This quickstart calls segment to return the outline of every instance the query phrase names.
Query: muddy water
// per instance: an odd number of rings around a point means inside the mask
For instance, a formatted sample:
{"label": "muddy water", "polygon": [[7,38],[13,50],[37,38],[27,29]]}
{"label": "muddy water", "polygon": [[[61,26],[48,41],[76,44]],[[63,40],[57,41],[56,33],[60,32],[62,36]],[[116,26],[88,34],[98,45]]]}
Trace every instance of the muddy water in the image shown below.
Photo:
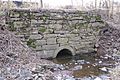
{"label": "muddy water", "polygon": [[[85,55],[77,55],[73,57],[70,56],[66,57],[59,57],[55,59],[51,60],[55,63],[61,65],[65,68],[62,69],[65,70],[72,71],[74,78],[83,78],[87,77],[86,78],[94,76],[97,77],[104,76],[104,78],[108,78],[109,74],[109,72],[108,68],[112,68],[114,65],[115,61],[111,60],[113,59],[107,58],[106,59],[95,57],[97,56],[93,56],[93,54],[89,54],[89,55],[87,54],[83,54]],[[92,79],[88,79],[86,80],[90,80]]]}

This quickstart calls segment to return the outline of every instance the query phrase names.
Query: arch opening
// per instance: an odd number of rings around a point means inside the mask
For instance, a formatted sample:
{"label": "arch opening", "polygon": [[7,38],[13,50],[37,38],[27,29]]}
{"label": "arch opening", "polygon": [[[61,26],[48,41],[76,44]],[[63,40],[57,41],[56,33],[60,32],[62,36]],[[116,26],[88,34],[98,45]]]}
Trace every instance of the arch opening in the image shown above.
{"label": "arch opening", "polygon": [[66,49],[63,49],[59,51],[56,57],[57,58],[68,58],[72,57],[72,52],[70,50]]}

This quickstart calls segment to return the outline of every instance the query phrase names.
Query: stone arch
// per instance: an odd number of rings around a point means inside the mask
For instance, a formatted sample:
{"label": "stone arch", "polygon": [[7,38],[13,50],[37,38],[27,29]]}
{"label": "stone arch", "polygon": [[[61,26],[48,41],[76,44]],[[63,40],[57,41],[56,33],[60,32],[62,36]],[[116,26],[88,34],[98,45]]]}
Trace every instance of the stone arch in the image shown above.
{"label": "stone arch", "polygon": [[60,46],[62,47],[58,47],[55,51],[54,56],[53,54],[53,58],[56,58],[59,52],[63,50],[67,50],[70,51],[73,56],[75,55],[75,51],[72,47],[68,46]]}

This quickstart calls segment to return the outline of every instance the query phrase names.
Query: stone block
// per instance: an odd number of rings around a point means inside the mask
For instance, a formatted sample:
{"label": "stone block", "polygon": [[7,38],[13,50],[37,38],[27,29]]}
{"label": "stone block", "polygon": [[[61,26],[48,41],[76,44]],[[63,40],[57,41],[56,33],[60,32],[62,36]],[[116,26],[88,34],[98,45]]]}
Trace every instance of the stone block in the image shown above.
{"label": "stone block", "polygon": [[15,37],[20,38],[24,38],[24,35],[18,35]]}
{"label": "stone block", "polygon": [[57,45],[43,45],[42,48],[44,50],[54,50],[58,48],[59,46],[59,44],[55,44]]}
{"label": "stone block", "polygon": [[70,32],[68,31],[61,31],[63,30],[59,31],[58,30],[53,32],[56,34],[68,34]]}
{"label": "stone block", "polygon": [[76,24],[79,23],[79,20],[72,20],[72,24]]}
{"label": "stone block", "polygon": [[94,36],[88,36],[87,38],[86,36],[86,41],[95,41],[96,39],[96,37]]}
{"label": "stone block", "polygon": [[77,50],[81,50],[79,49],[84,48],[87,47],[85,45],[77,44],[69,44]]}
{"label": "stone block", "polygon": [[18,13],[14,13],[14,15],[10,15],[10,17],[15,17],[16,18],[20,16],[20,14]]}
{"label": "stone block", "polygon": [[43,21],[42,20],[38,20],[38,23],[43,23]]}
{"label": "stone block", "polygon": [[38,29],[37,28],[33,28],[31,32],[33,34],[38,34]]}
{"label": "stone block", "polygon": [[36,45],[46,45],[47,43],[47,41],[45,40],[36,40]]}
{"label": "stone block", "polygon": [[45,34],[44,37],[44,39],[52,38],[56,38],[58,34]]}
{"label": "stone block", "polygon": [[42,50],[42,46],[36,46],[36,48],[32,49],[38,51]]}
{"label": "stone block", "polygon": [[72,37],[68,39],[71,41],[78,41],[78,43],[81,39],[79,36],[77,37]]}
{"label": "stone block", "polygon": [[75,45],[77,44],[81,44],[80,43],[79,41],[70,41],[67,43]]}
{"label": "stone block", "polygon": [[44,53],[45,54],[47,58],[52,57],[53,57],[55,50],[45,50]]}
{"label": "stone block", "polygon": [[71,31],[73,32],[71,33],[78,34],[79,34],[79,29],[75,29]]}
{"label": "stone block", "polygon": [[69,43],[65,43],[63,44],[58,44],[61,46],[69,46]]}
{"label": "stone block", "polygon": [[56,44],[56,38],[48,38],[47,41],[48,46],[50,44]]}
{"label": "stone block", "polygon": [[90,47],[86,49],[89,51],[87,52],[94,52],[96,50],[94,48]]}
{"label": "stone block", "polygon": [[92,43],[91,41],[86,41],[88,42],[80,42],[81,45],[88,45]]}
{"label": "stone block", "polygon": [[43,35],[39,34],[35,34],[37,35],[30,35],[30,39],[33,39],[38,40],[43,38]]}
{"label": "stone block", "polygon": [[62,44],[64,44],[68,43],[68,38],[59,38],[58,40],[57,38],[57,43]]}
{"label": "stone block", "polygon": [[79,34],[66,34],[66,36],[70,38],[79,36]]}
{"label": "stone block", "polygon": [[46,34],[51,34],[55,31],[52,29],[45,29],[47,30],[43,33]]}
{"label": "stone block", "polygon": [[63,22],[63,20],[59,20],[58,19],[57,24],[62,24]]}
{"label": "stone block", "polygon": [[65,34],[58,34],[58,37],[61,38],[66,38],[68,36]]}
{"label": "stone block", "polygon": [[49,24],[51,25],[48,25],[48,27],[53,29],[55,26],[53,24]]}
{"label": "stone block", "polygon": [[44,55],[44,51],[43,50],[41,51],[36,51],[35,55],[40,58],[46,58],[46,55]]}
{"label": "stone block", "polygon": [[17,21],[18,22],[14,22],[14,27],[18,28],[23,27],[23,25],[22,27],[23,22]]}
{"label": "stone block", "polygon": [[38,21],[36,20],[31,20],[31,23],[38,23]]}
{"label": "stone block", "polygon": [[65,37],[70,38],[77,37],[79,35],[77,34],[71,34],[67,33],[69,34],[58,34],[58,37],[61,38],[67,38]]}
{"label": "stone block", "polygon": [[54,27],[55,30],[61,30],[62,29],[62,25],[58,24],[55,24]]}
{"label": "stone block", "polygon": [[81,17],[73,17],[70,19],[75,20],[82,20],[83,19],[82,15]]}
{"label": "stone block", "polygon": [[84,49],[79,49],[81,50],[76,51],[77,54],[84,53],[88,53],[88,50]]}
{"label": "stone block", "polygon": [[38,51],[35,53],[37,57],[44,58],[46,58],[53,57],[54,51],[55,50],[41,50],[43,51]]}
{"label": "stone block", "polygon": [[91,18],[90,23],[91,21],[91,23],[96,21],[96,19],[95,18]]}
{"label": "stone block", "polygon": [[19,18],[11,18],[11,21],[19,21],[21,19]]}
{"label": "stone block", "polygon": [[98,22],[96,22],[91,24],[93,25],[91,26],[96,27],[100,27],[105,26],[105,24]]}

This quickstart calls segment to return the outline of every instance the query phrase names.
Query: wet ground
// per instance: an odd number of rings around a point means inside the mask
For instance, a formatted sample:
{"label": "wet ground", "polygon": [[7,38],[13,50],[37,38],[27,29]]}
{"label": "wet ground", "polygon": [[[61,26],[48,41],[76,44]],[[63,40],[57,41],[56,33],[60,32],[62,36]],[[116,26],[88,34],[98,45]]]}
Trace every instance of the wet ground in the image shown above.
{"label": "wet ground", "polygon": [[75,79],[76,80],[110,80],[109,77],[110,79],[109,74],[109,68],[113,68],[115,65],[115,61],[107,57],[103,59],[104,58],[98,58],[100,57],[92,56],[95,54],[91,54],[87,55],[89,54],[86,54],[82,55],[77,55],[73,57],[71,56],[64,56],[64,57],[62,56],[52,60],[53,62],[62,66],[62,70],[65,70],[72,71],[72,74]]}

